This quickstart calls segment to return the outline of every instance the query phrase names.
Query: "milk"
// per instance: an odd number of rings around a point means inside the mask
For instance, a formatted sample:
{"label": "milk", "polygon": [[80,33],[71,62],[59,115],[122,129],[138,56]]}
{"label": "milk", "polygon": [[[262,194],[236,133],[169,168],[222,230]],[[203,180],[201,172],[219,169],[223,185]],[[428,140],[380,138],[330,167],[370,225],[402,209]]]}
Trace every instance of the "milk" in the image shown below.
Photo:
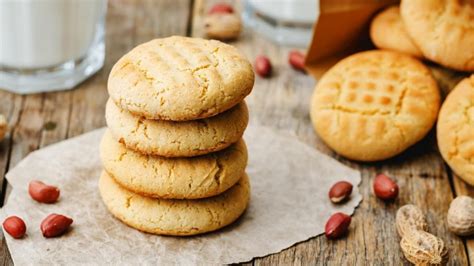
{"label": "milk", "polygon": [[34,93],[67,89],[73,88],[78,84],[94,74],[103,66],[105,54],[105,45],[104,38],[105,28],[106,0],[0,0],[0,89],[6,90],[17,93]]}
{"label": "milk", "polygon": [[311,40],[313,26],[319,15],[319,0],[244,0],[244,9],[243,18],[246,25],[262,35],[272,40],[281,45],[296,46],[303,48],[307,47]]}
{"label": "milk", "polygon": [[267,16],[275,19],[281,21],[293,23],[301,23],[312,24],[316,20],[318,13],[318,0],[249,0],[249,3],[253,6],[255,10],[262,13]]}
{"label": "milk", "polygon": [[61,64],[70,60],[76,60],[85,55],[93,40],[97,24],[104,12],[104,0],[0,0],[0,65],[13,68],[37,68],[50,67]]}

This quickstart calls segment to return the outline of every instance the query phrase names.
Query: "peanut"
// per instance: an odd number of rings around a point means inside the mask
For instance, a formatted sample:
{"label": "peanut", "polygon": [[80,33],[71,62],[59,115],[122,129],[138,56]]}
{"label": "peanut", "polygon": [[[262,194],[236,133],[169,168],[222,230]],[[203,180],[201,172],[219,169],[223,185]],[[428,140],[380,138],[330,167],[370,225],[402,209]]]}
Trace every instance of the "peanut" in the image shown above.
{"label": "peanut", "polygon": [[272,70],[272,66],[270,61],[268,57],[261,55],[262,56],[258,56],[255,61],[255,71],[259,76],[264,77],[269,77],[271,74]]}
{"label": "peanut", "polygon": [[44,237],[48,238],[61,236],[63,234],[68,230],[73,221],[72,219],[63,215],[53,213],[46,217],[42,222],[40,226],[40,228],[42,232]]}
{"label": "peanut", "polygon": [[2,141],[5,136],[8,129],[8,125],[6,119],[3,115],[0,114],[0,141]]}
{"label": "peanut", "polygon": [[448,211],[447,218],[447,222],[449,230],[454,233],[461,236],[467,236],[474,235],[474,199],[468,196],[458,196],[451,202],[450,207]]}
{"label": "peanut", "polygon": [[418,231],[413,231],[409,234],[405,235],[401,240],[400,245],[406,259],[412,263],[416,265],[439,265],[446,262],[448,258],[448,252],[445,246],[443,241],[439,238],[431,234],[420,230],[416,230]]}
{"label": "peanut", "polygon": [[402,206],[397,212],[396,217],[396,227],[399,235],[402,237],[411,231],[416,230],[427,231],[427,223],[425,218],[421,210],[417,206],[410,204]]}
{"label": "peanut", "polygon": [[352,184],[346,181],[339,181],[333,185],[329,191],[328,195],[332,203],[340,203],[346,201],[350,196],[352,192],[353,187]]}
{"label": "peanut", "polygon": [[31,197],[35,200],[41,203],[52,203],[56,202],[60,195],[60,190],[56,187],[48,185],[42,182],[37,180],[34,180],[29,183],[29,188],[28,190]]}
{"label": "peanut", "polygon": [[328,220],[325,226],[325,234],[328,239],[336,239],[342,236],[347,233],[349,227],[351,222],[351,218],[350,216],[343,213],[338,212],[338,213],[333,214]]}
{"label": "peanut", "polygon": [[224,13],[215,13],[209,15],[205,17],[204,22],[205,31],[208,38],[220,40],[224,41],[236,39],[239,35],[241,31],[241,22],[240,17],[234,14]]}
{"label": "peanut", "polygon": [[20,218],[16,216],[10,216],[4,220],[3,225],[4,230],[14,238],[17,239],[21,238],[25,235],[26,231],[26,226],[23,220]]}
{"label": "peanut", "polygon": [[305,59],[305,55],[298,51],[294,50],[289,53],[288,60],[289,64],[296,70],[303,71],[301,72],[306,72],[304,65]]}
{"label": "peanut", "polygon": [[230,5],[226,3],[218,3],[211,7],[211,8],[208,13],[208,14],[223,13],[234,13],[233,7]]}
{"label": "peanut", "polygon": [[399,189],[397,184],[389,177],[383,174],[378,174],[374,180],[373,184],[373,188],[375,195],[379,198],[383,200],[394,200],[398,195]]}
{"label": "peanut", "polygon": [[439,238],[427,232],[427,224],[424,216],[421,210],[416,206],[410,204],[401,207],[397,212],[396,219],[396,224],[397,230],[401,238],[400,247],[406,259],[416,265],[438,265],[446,262],[448,258],[448,252],[443,241]]}

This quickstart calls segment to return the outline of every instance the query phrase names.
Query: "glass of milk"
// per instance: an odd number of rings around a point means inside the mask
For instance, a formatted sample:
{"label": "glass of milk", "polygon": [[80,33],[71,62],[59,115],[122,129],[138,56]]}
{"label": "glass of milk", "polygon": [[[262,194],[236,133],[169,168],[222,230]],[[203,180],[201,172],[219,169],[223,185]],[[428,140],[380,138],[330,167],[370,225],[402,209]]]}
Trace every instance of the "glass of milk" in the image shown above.
{"label": "glass of milk", "polygon": [[0,0],[0,88],[17,93],[34,93],[59,90],[70,89],[94,74],[103,66],[105,53],[104,32],[106,8],[106,0]]}
{"label": "glass of milk", "polygon": [[244,23],[265,36],[280,44],[292,46],[307,47],[311,41],[313,25],[316,21],[319,14],[319,0],[245,0],[243,18]]}

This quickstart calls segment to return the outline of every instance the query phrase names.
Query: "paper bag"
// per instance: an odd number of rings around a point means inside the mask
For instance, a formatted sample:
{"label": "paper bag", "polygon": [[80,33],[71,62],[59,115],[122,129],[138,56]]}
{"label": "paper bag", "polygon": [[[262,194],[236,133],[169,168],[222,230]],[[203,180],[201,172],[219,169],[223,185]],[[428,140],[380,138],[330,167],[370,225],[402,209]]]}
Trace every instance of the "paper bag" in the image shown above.
{"label": "paper bag", "polygon": [[320,16],[314,28],[312,41],[308,49],[306,60],[306,67],[309,73],[318,78],[327,70],[338,61],[348,55],[359,51],[373,48],[369,35],[369,27],[372,17],[380,10],[387,6],[400,2],[396,0],[320,0]]}

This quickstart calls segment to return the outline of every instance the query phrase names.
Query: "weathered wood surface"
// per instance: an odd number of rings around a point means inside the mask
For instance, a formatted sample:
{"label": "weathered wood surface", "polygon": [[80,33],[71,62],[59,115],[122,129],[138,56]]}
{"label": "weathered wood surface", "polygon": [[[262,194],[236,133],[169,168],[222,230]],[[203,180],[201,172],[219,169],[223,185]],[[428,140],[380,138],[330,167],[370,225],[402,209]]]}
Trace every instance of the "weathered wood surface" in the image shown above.
{"label": "weathered wood surface", "polygon": [[[13,94],[0,90],[0,113],[6,115],[11,129],[7,139],[0,143],[0,172],[2,179],[5,173],[30,152],[45,146],[83,133],[97,128],[105,126],[104,109],[107,98],[106,83],[109,71],[118,58],[139,43],[155,38],[171,35],[186,35],[189,27],[189,21],[191,6],[191,0],[162,0],[158,1],[150,0],[110,0],[107,19],[107,31],[106,36],[107,54],[104,68],[92,78],[81,84],[75,89],[71,91],[21,96]],[[1,237],[0,252],[0,265],[8,265],[12,264],[3,235],[0,233]],[[5,194],[6,184],[4,180],[2,194]]]}
{"label": "weathered wood surface", "polygon": [[[269,79],[257,78],[255,88],[247,100],[251,113],[252,120],[277,129],[294,133],[301,139],[345,164],[360,170],[363,176],[360,189],[364,199],[354,215],[350,232],[346,238],[331,242],[322,237],[316,237],[275,254],[249,262],[249,264],[271,264],[384,265],[408,264],[398,246],[399,239],[394,228],[394,219],[397,208],[407,203],[413,203],[421,207],[427,215],[430,231],[442,238],[450,248],[450,265],[466,265],[474,262],[474,240],[461,239],[447,231],[445,217],[450,202],[455,195],[467,194],[474,197],[474,190],[455,176],[443,162],[437,150],[435,132],[431,133],[426,139],[400,156],[382,163],[360,164],[340,158],[328,149],[317,137],[311,127],[308,112],[309,105],[308,100],[314,86],[314,79],[291,69],[287,63],[288,48],[279,47],[247,29],[238,41],[232,42],[252,60],[258,53],[270,56],[275,69],[273,77]],[[0,177],[30,152],[42,147],[105,125],[103,112],[106,99],[106,79],[112,65],[123,54],[137,44],[153,38],[175,34],[182,35],[202,36],[202,16],[214,1],[193,0],[110,0],[107,21],[107,54],[105,67],[96,75],[72,91],[23,96],[15,95],[0,90],[0,113],[7,115],[11,130],[6,139],[0,143]],[[375,175],[381,171],[396,178],[401,188],[399,199],[392,203],[386,204],[372,197],[370,185]],[[443,73],[438,68],[434,68],[435,76],[439,77],[443,90],[448,91],[459,79],[459,74]],[[0,264],[12,264],[4,239],[1,234],[0,255]],[[4,180],[2,190],[2,196],[8,189]]]}

